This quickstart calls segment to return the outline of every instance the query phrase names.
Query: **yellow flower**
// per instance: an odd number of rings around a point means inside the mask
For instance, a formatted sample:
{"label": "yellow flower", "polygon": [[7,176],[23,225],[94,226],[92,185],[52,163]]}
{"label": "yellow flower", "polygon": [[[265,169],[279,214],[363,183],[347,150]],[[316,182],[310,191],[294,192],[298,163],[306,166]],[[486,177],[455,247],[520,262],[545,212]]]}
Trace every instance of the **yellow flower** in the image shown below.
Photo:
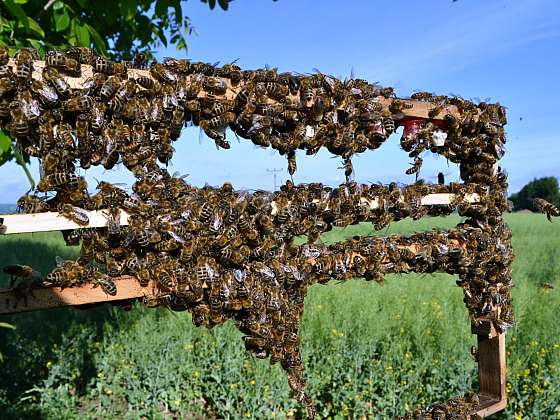
{"label": "yellow flower", "polygon": [[248,382],[252,385],[255,385],[256,384],[256,380],[253,379]]}
{"label": "yellow flower", "polygon": [[52,366],[52,361],[49,360],[46,364],[47,369],[50,369]]}
{"label": "yellow flower", "polygon": [[104,373],[102,372],[97,372],[97,376],[98,378],[102,378],[104,377]]}

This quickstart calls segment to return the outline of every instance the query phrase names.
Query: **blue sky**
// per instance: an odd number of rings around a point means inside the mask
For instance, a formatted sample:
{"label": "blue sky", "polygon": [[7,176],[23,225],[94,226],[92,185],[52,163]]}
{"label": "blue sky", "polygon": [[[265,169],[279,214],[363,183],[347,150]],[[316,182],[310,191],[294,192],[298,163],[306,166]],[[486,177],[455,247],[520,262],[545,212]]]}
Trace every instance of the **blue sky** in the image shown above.
{"label": "blue sky", "polygon": [[[235,0],[228,11],[210,10],[206,4],[192,0],[184,3],[197,34],[189,37],[188,53],[161,48],[157,57],[174,56],[209,62],[225,63],[234,60],[243,68],[278,67],[280,71],[311,72],[316,68],[323,72],[344,78],[352,72],[357,77],[395,87],[399,96],[406,96],[418,90],[498,101],[508,108],[508,143],[503,165],[509,173],[510,192],[516,191],[533,178],[559,174],[560,162],[560,105],[560,2],[556,0],[485,0],[383,1],[253,0]],[[189,175],[188,181],[196,185],[220,184],[229,179],[239,189],[273,188],[272,176],[266,168],[280,168],[279,181],[287,179],[286,160],[245,140],[238,141],[231,134],[232,149],[218,151],[211,140],[201,135],[198,128],[188,128],[175,144],[176,152],[169,171]],[[353,159],[357,182],[413,182],[415,178],[404,174],[409,162],[407,155],[399,149],[399,135],[393,135],[379,150],[367,152]],[[298,153],[298,168],[293,181],[337,184],[343,181],[340,158],[332,158],[326,150],[311,158]],[[29,188],[22,171],[13,164],[0,166],[0,202],[13,202]],[[457,178],[457,169],[442,158],[427,155],[420,176],[430,182],[439,170],[447,174],[449,181]],[[87,172],[86,177],[131,183],[132,179],[124,168],[108,172],[98,168]],[[35,163],[32,170],[38,178],[38,169]]]}

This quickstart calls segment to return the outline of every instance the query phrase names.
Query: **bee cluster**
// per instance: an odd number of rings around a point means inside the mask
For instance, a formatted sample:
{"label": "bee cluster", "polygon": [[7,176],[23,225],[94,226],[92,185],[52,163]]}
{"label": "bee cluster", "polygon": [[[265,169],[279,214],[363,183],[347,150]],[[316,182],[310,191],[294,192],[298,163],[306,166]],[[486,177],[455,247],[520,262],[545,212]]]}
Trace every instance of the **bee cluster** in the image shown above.
{"label": "bee cluster", "polygon": [[[37,194],[23,196],[17,203],[22,212],[58,211],[80,225],[88,225],[88,210],[104,209],[108,215],[108,227],[63,232],[67,243],[82,246],[78,261],[61,261],[45,282],[63,287],[89,282],[100,286],[108,295],[118,293],[114,277],[132,274],[143,285],[154,279],[158,291],[144,303],[190,311],[195,325],[215,326],[232,318],[243,333],[246,350],[283,366],[297,399],[306,403],[310,417],[314,415],[311,401],[306,394],[299,344],[299,327],[307,288],[313,283],[358,277],[381,282],[386,272],[444,272],[458,274],[472,322],[490,318],[501,331],[511,325],[511,235],[501,216],[506,209],[506,175],[496,164],[503,154],[505,114],[502,106],[418,93],[410,100],[396,99],[393,90],[355,79],[343,82],[324,74],[295,75],[270,69],[243,71],[233,63],[221,67],[168,58],[162,63],[114,63],[85,48],[72,48],[64,52],[48,51],[41,66],[36,51],[23,49],[12,60],[5,49],[0,49],[0,127],[9,131],[23,151],[41,159],[41,178],[36,191],[57,193],[49,201]],[[169,163],[174,151],[173,144],[186,124],[198,125],[220,148],[229,149],[224,130],[229,127],[239,136],[263,147],[271,147],[287,157],[289,174],[295,173],[297,149],[313,155],[322,147],[343,158],[346,183],[334,188],[315,183],[298,186],[289,181],[274,193],[235,191],[229,182],[220,187],[195,187],[160,166]],[[407,174],[419,174],[424,151],[440,154],[459,165],[463,184],[433,185],[419,181],[407,187],[359,184],[353,181],[352,155],[379,147],[400,124],[405,127],[400,146],[415,160]],[[453,230],[421,232],[411,236],[359,237],[328,246],[316,242],[321,234],[334,228],[370,221],[377,230],[408,216],[416,220],[426,215],[447,215],[456,210],[468,219]],[[110,170],[120,162],[137,177],[131,192],[101,180],[96,194],[90,197],[85,179],[76,173],[77,166],[85,169],[99,164]],[[435,193],[451,193],[454,197],[448,205],[422,206],[422,196]],[[428,118],[411,120],[405,114],[415,104],[429,107]],[[307,235],[307,244],[294,246],[294,237]],[[128,214],[128,225],[120,225],[122,209]],[[465,199],[472,194],[479,195],[476,204]]]}
{"label": "bee cluster", "polygon": [[426,410],[416,410],[413,415],[409,415],[404,417],[398,417],[399,420],[437,420],[468,419],[475,420],[482,419],[482,417],[476,414],[472,414],[473,412],[479,404],[479,399],[477,394],[468,393],[464,396],[450,398],[446,403],[437,403],[431,404]]}

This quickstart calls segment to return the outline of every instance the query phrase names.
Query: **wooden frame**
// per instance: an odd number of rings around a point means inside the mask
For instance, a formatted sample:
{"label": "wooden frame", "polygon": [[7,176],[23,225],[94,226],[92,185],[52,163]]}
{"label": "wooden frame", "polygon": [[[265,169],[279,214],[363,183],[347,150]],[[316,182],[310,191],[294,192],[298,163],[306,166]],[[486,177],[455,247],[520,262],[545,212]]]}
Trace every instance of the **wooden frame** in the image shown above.
{"label": "wooden frame", "polygon": [[[30,289],[32,293],[28,295],[25,287],[18,287],[12,290],[0,289],[0,315],[68,306],[82,307],[109,302],[116,304],[153,296],[157,287],[151,281],[147,287],[142,287],[134,277],[124,276],[116,279],[118,293],[114,296],[106,294],[100,287],[93,287],[90,283],[67,288],[51,287]],[[507,406],[506,387],[506,368],[505,335],[497,332],[490,321],[484,321],[480,325],[472,327],[472,333],[476,335],[478,344],[479,405],[472,413],[484,417],[502,410]],[[89,222],[87,226],[81,226],[53,212],[25,215],[18,214],[0,216],[1,221],[5,228],[4,234],[11,234],[84,228],[104,227],[107,223],[106,213],[102,210],[88,212]],[[405,125],[412,120],[443,120],[447,114],[460,117],[459,111],[455,105],[444,105],[434,116],[429,113],[439,106],[429,102],[407,99],[396,99],[411,105],[392,115],[394,119],[404,121]],[[431,194],[422,198],[421,205],[445,205],[453,202],[454,194]],[[91,66],[82,65],[80,77],[64,77],[71,88],[79,88],[87,78],[93,74]],[[223,79],[229,89],[220,97],[224,100],[233,100],[243,87],[242,83],[233,87],[228,79]],[[44,61],[35,61],[32,78],[42,80],[41,72],[45,65]],[[382,105],[383,111],[388,111],[393,100],[379,96],[374,101]],[[151,76],[148,70],[129,69],[127,74],[131,77]],[[469,202],[478,202],[480,198],[477,194],[469,194],[464,199]],[[128,225],[128,215],[121,211],[121,225]],[[367,200],[371,210],[378,207],[378,200]],[[272,215],[277,211],[273,201],[272,206]],[[206,93],[202,90],[197,96],[205,97]],[[15,66],[14,60],[10,59],[9,66]]]}
{"label": "wooden frame", "polygon": [[[430,111],[439,105],[428,102],[410,99],[395,99],[410,105],[410,109],[406,107],[397,113],[393,113],[393,118],[398,120],[417,119],[444,120],[445,116],[449,114],[457,117],[461,114],[455,105],[446,105],[442,107],[437,114],[430,116]],[[93,70],[91,65],[81,64],[81,74],[76,77],[64,75],[65,80],[71,88],[80,88],[85,80],[93,76]],[[233,100],[244,86],[242,82],[233,87],[229,79],[221,78],[227,84],[227,90],[221,97],[226,100]],[[33,65],[32,79],[42,80],[42,71],[45,66],[45,61],[39,60],[34,60]],[[133,69],[128,69],[128,77],[132,78],[136,78],[140,76],[148,77],[152,77],[149,70]],[[393,100],[380,96],[375,100],[382,105],[384,111],[388,111]],[[15,59],[10,58],[8,64],[15,70],[16,64]],[[199,98],[206,97],[206,93],[202,91],[198,95]],[[192,76],[187,76],[187,79]]]}
{"label": "wooden frame", "polygon": [[[0,224],[5,225],[5,230],[2,234],[14,234],[64,230],[71,229],[105,227],[107,224],[107,211],[101,210],[84,212],[88,215],[89,221],[88,225],[80,225],[64,217],[56,212],[48,212],[32,214],[14,214],[0,215]],[[441,194],[429,194],[421,198],[421,205],[426,206],[450,204],[456,195],[452,194],[439,193]],[[481,198],[476,194],[465,194],[465,201],[472,203],[478,202]],[[369,200],[362,198],[365,204],[369,206],[372,210],[378,208],[379,204],[377,199]],[[128,225],[128,214],[121,210],[120,213],[120,225]],[[271,215],[275,215],[277,212],[276,202],[271,202]],[[316,202],[319,200],[312,200]]]}

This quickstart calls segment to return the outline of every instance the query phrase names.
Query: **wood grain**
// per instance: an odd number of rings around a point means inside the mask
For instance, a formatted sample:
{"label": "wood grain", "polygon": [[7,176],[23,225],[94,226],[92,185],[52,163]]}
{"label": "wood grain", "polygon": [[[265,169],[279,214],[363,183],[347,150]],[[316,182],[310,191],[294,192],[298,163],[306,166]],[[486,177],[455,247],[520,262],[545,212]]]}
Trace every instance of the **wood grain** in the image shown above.
{"label": "wood grain", "polygon": [[66,288],[54,287],[32,289],[32,294],[25,297],[19,296],[17,292],[11,291],[7,289],[0,289],[0,314],[6,314],[24,312],[47,309],[66,306],[79,306],[102,302],[112,302],[123,301],[140,298],[153,295],[155,290],[155,285],[153,281],[146,287],[141,287],[136,278],[129,276],[122,276],[114,280],[117,286],[117,294],[114,296],[109,295],[103,291],[101,287],[95,287],[90,283]]}

